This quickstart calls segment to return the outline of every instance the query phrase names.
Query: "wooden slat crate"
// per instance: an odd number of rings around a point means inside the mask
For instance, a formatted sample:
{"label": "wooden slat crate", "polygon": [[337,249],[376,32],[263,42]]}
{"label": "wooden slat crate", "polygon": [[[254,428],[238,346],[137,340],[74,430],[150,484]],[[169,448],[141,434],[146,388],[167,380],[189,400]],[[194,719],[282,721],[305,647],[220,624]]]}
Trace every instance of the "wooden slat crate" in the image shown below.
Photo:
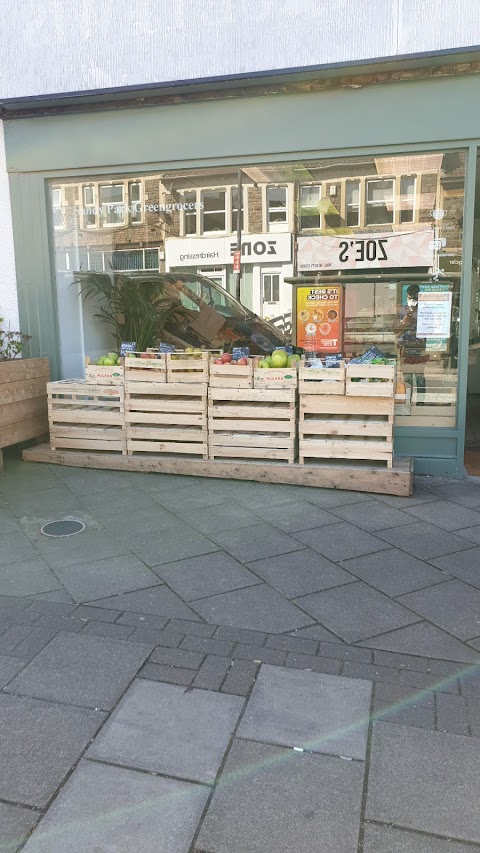
{"label": "wooden slat crate", "polygon": [[343,363],[338,367],[334,368],[320,367],[308,367],[306,363],[301,362],[299,366],[299,394],[322,394],[345,395],[345,364]]}
{"label": "wooden slat crate", "polygon": [[210,388],[208,394],[208,405],[209,455],[211,459],[220,459],[283,460],[291,464],[295,461],[297,416],[296,389],[230,389]]}
{"label": "wooden slat crate", "polygon": [[167,353],[167,382],[171,383],[202,384],[207,384],[209,377],[209,352],[206,351],[198,354]]}
{"label": "wooden slat crate", "polygon": [[299,464],[308,464],[305,460],[320,459],[373,460],[386,462],[388,468],[393,466],[393,438],[394,398],[383,398],[311,395],[301,395],[300,400],[299,433]]}
{"label": "wooden slat crate", "polygon": [[125,387],[128,384],[132,385],[138,382],[155,382],[166,383],[166,358],[164,354],[156,354],[156,358],[141,358],[142,353],[138,353],[136,357],[126,356],[124,360],[125,376]]}
{"label": "wooden slat crate", "polygon": [[284,368],[270,368],[260,369],[254,365],[254,374],[253,387],[256,389],[296,389],[298,382],[298,374],[297,363],[293,366]]}
{"label": "wooden slat crate", "polygon": [[346,395],[358,397],[364,396],[371,397],[393,397],[395,389],[395,379],[396,365],[350,364],[346,365]]}
{"label": "wooden slat crate", "polygon": [[219,365],[213,359],[210,361],[209,374],[209,383],[210,387],[226,388],[243,388],[248,389],[253,387],[253,359],[250,358],[247,365],[242,365],[227,363]]}
{"label": "wooden slat crate", "polygon": [[50,444],[52,449],[66,448],[84,450],[107,451],[126,454],[124,398],[124,389],[117,386],[96,386],[77,380],[54,382],[47,385]]}
{"label": "wooden slat crate", "polygon": [[85,374],[86,382],[93,385],[124,386],[124,372],[123,359],[120,359],[119,364],[112,366],[97,365],[93,364],[88,356],[85,358]]}
{"label": "wooden slat crate", "polygon": [[178,454],[208,458],[207,408],[207,386],[203,384],[140,382],[129,383],[127,378],[125,413],[127,440],[127,453],[131,455],[137,453]]}

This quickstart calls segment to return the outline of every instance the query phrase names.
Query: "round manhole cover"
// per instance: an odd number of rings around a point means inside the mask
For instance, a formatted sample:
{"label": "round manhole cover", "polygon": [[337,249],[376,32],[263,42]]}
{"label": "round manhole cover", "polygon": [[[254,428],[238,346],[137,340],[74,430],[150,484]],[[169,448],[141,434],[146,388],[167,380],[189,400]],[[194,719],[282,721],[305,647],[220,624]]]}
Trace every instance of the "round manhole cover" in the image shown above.
{"label": "round manhole cover", "polygon": [[75,520],[59,520],[57,521],[49,522],[42,526],[41,531],[44,535],[52,537],[67,537],[82,532],[85,528],[85,524]]}

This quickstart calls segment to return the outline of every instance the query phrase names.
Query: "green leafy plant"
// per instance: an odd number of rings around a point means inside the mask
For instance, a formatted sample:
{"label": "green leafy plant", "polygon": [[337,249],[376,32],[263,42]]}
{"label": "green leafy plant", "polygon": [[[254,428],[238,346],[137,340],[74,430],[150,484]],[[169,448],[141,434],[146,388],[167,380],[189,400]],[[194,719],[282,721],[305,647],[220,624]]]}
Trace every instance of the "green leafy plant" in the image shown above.
{"label": "green leafy plant", "polygon": [[4,318],[0,317],[0,361],[6,361],[14,359],[20,355],[24,347],[25,343],[31,339],[31,337],[20,332],[7,331],[3,328]]}
{"label": "green leafy plant", "polygon": [[116,273],[111,275],[99,273],[77,273],[74,283],[78,284],[85,302],[93,301],[98,309],[94,316],[109,325],[118,345],[123,341],[135,341],[139,352],[157,344],[169,322],[187,315],[179,303],[178,297],[166,294],[164,284],[158,277],[152,276],[139,277]]}

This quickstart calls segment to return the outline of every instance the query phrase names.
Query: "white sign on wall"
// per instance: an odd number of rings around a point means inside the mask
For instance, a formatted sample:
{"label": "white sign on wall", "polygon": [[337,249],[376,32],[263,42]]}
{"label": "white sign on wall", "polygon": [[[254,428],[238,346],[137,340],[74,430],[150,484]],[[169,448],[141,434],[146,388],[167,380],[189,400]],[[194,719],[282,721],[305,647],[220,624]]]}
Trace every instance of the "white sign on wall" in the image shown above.
{"label": "white sign on wall", "polygon": [[312,235],[298,238],[298,272],[329,269],[334,270],[369,269],[395,267],[429,267],[433,265],[433,231],[428,229],[401,233],[384,233],[354,234],[339,236]]}
{"label": "white sign on wall", "polygon": [[[233,255],[236,249],[236,241],[234,236],[229,237],[173,238],[165,240],[165,257],[167,269],[180,266],[215,265],[233,264]],[[241,259],[243,264],[290,262],[292,257],[292,238],[289,232],[274,234],[246,234],[242,236],[242,250]]]}
{"label": "white sign on wall", "polygon": [[429,292],[427,291],[418,293],[417,324],[416,334],[417,338],[425,338],[442,339],[449,338],[451,334],[452,292]]}

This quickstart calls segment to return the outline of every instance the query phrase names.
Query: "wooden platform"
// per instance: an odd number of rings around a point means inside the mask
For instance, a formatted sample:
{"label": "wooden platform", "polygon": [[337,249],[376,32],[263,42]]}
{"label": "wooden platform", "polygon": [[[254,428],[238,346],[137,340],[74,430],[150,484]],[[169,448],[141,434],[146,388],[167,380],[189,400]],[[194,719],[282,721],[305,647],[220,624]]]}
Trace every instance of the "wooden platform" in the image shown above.
{"label": "wooden platform", "polygon": [[114,456],[97,452],[65,451],[52,451],[47,443],[23,451],[23,458],[27,461],[78,467],[196,476],[278,483],[406,496],[411,495],[413,482],[413,461],[409,456],[396,459],[392,469],[376,466],[336,462],[311,465],[290,464],[275,462],[264,462],[204,460],[151,456],[147,454],[140,456]]}

